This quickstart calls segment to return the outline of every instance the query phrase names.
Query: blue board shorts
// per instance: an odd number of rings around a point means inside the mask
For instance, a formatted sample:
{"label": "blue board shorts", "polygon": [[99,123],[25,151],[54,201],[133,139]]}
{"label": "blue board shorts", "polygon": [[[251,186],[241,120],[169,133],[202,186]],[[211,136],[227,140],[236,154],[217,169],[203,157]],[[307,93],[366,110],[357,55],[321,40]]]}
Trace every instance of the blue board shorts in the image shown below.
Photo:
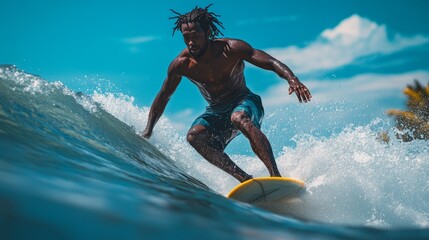
{"label": "blue board shorts", "polygon": [[253,123],[257,128],[261,127],[264,111],[260,96],[257,95],[248,90],[243,96],[231,103],[213,106],[207,106],[206,111],[195,120],[192,125],[191,128],[197,125],[203,125],[212,135],[217,142],[214,144],[219,144],[222,149],[226,147],[230,141],[240,133],[238,129],[233,124],[230,120],[232,113],[244,111],[250,118]]}

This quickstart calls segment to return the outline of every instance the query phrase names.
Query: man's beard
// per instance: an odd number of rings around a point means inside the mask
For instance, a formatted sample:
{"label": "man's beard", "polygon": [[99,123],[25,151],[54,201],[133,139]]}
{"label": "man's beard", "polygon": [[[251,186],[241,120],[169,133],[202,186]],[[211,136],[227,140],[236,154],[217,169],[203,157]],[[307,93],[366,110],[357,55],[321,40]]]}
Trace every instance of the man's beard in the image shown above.
{"label": "man's beard", "polygon": [[189,53],[193,56],[191,57],[197,58],[201,57],[206,51],[208,47],[208,44],[206,44],[204,48],[200,48],[200,51],[196,54],[192,53],[192,52],[189,48]]}

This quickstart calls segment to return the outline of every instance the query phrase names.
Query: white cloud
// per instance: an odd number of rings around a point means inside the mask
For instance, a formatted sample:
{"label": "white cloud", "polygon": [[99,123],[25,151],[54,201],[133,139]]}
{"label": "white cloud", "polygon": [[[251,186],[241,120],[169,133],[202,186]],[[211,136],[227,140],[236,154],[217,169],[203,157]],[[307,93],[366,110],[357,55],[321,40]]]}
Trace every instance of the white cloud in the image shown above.
{"label": "white cloud", "polygon": [[193,109],[189,108],[188,108],[176,113],[172,116],[171,117],[173,124],[174,128],[178,130],[179,131],[186,131],[188,127],[189,128],[191,124],[197,116]]}
{"label": "white cloud", "polygon": [[129,44],[137,44],[146,43],[158,39],[158,37],[154,36],[140,36],[136,37],[128,38],[123,39],[123,42]]}
{"label": "white cloud", "polygon": [[389,54],[410,47],[421,45],[429,42],[429,37],[418,35],[410,37],[405,37],[398,34],[395,35],[389,40],[385,25],[380,25],[368,19],[354,15],[341,21],[334,29],[325,29],[315,41],[301,48],[296,46],[292,46],[284,48],[274,48],[265,50],[270,54],[289,65],[296,73],[308,73],[321,70],[327,70],[343,66],[351,63],[358,58],[375,54]]}
{"label": "white cloud", "polygon": [[133,53],[138,53],[142,51],[142,46],[140,45],[156,40],[160,38],[156,36],[138,36],[136,37],[122,39],[122,42],[128,45],[128,50]]}
{"label": "white cloud", "polygon": [[[347,79],[338,79],[327,81],[314,79],[304,81],[311,92],[313,97],[312,102],[319,104],[329,103],[334,101],[349,100],[357,102],[367,102],[381,100],[390,97],[400,97],[402,90],[407,84],[411,84],[414,79],[418,79],[425,84],[429,77],[429,71],[416,71],[399,74],[367,74],[357,75]],[[287,104],[299,102],[294,94],[288,95],[288,85],[286,81],[268,88],[262,95],[264,106],[269,107],[279,107]]]}

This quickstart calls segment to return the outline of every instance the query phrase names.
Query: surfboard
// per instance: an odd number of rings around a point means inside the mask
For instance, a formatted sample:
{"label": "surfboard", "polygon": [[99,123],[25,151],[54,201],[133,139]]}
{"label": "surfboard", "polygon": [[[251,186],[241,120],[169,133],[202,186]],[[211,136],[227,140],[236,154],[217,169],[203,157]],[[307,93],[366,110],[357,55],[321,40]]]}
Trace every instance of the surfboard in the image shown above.
{"label": "surfboard", "polygon": [[257,205],[262,203],[273,202],[281,200],[290,200],[300,198],[304,194],[306,189],[304,182],[293,178],[279,177],[262,177],[258,178],[254,178],[239,184],[228,193],[227,198],[234,199],[239,201]]}

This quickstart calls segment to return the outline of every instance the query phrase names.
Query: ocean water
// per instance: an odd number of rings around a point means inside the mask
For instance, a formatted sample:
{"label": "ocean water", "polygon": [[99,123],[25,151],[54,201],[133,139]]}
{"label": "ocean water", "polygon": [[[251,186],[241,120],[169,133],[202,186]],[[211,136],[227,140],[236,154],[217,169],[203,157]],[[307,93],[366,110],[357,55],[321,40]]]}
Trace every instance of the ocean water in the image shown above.
{"label": "ocean water", "polygon": [[[89,95],[75,93],[60,82],[50,82],[10,65],[0,65],[0,239],[248,239],[429,239],[429,145],[427,141],[400,142],[394,138],[387,144],[376,139],[381,127],[388,119],[375,119],[367,125],[346,126],[334,134],[323,136],[316,134],[298,134],[292,138],[293,144],[282,144],[283,139],[272,137],[276,145],[282,145],[281,151],[276,153],[278,166],[283,175],[300,179],[307,183],[307,191],[302,200],[291,207],[278,207],[269,211],[228,199],[224,197],[238,182],[205,161],[185,142],[183,134],[176,130],[174,123],[164,117],[160,119],[152,138],[148,141],[137,135],[145,126],[149,108],[135,106],[133,97],[120,94],[94,92]],[[267,174],[261,162],[251,154],[232,154],[233,160],[255,176],[263,176]],[[394,136],[395,129],[386,129]]]}

